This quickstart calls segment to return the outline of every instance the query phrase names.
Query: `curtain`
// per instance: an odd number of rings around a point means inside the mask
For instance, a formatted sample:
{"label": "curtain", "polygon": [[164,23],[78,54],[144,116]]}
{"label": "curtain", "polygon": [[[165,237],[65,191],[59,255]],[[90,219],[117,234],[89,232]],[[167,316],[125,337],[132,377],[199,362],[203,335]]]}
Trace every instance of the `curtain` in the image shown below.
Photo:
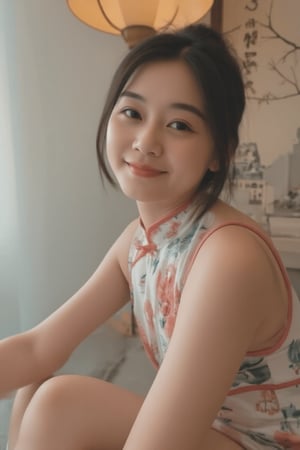
{"label": "curtain", "polygon": [[13,89],[13,77],[10,71],[13,67],[9,64],[14,59],[11,37],[11,6],[8,0],[0,4],[0,107],[0,312],[0,338],[18,331],[20,326],[20,317],[18,303],[18,284],[16,279],[17,269],[17,252],[19,236],[17,206],[16,162],[14,153],[13,130],[13,118],[12,109],[15,101]]}

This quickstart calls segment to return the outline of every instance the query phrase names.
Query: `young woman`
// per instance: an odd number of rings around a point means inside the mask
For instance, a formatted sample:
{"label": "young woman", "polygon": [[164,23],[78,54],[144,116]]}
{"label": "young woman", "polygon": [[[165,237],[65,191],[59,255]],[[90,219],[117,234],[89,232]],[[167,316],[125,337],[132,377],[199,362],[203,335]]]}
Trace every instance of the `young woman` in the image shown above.
{"label": "young woman", "polygon": [[[117,70],[108,95],[99,129],[97,143],[101,173],[113,184],[117,181],[124,194],[136,201],[140,217],[127,226],[89,281],[70,299],[47,319],[31,330],[0,342],[0,394],[25,386],[17,393],[10,429],[9,450],[215,450],[300,448],[300,429],[298,423],[300,400],[298,367],[300,334],[300,304],[292,290],[280,259],[270,240],[250,218],[219,199],[225,184],[232,185],[230,167],[238,142],[238,129],[245,103],[243,83],[238,65],[221,36],[203,25],[194,25],[173,33],[161,34],[147,40],[129,52]],[[52,373],[62,366],[76,346],[96,328],[131,299],[136,321],[145,350],[159,371],[145,399],[98,379],[72,375],[51,377]]]}

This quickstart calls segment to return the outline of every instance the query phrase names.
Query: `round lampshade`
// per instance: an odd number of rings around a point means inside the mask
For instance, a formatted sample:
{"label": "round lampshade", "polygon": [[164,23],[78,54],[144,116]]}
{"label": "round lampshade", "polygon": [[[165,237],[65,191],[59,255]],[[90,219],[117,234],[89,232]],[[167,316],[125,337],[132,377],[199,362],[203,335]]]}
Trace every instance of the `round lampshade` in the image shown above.
{"label": "round lampshade", "polygon": [[124,30],[138,27],[143,28],[150,34],[170,27],[175,28],[179,28],[198,21],[207,13],[212,6],[214,0],[67,0],[70,9],[75,16],[82,21],[92,27],[107,33],[124,35]]}

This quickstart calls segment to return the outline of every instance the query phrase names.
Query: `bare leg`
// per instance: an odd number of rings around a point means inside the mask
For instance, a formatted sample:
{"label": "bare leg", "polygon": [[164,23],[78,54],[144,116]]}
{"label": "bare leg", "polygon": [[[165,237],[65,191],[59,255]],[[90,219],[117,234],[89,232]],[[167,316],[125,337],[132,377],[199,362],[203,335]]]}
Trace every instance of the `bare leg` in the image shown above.
{"label": "bare leg", "polygon": [[94,378],[72,375],[62,375],[46,381],[36,392],[29,403],[22,420],[16,446],[8,450],[120,450],[123,446],[134,421],[143,402],[143,398],[111,384]]}
{"label": "bare leg", "polygon": [[[14,415],[11,427],[11,442],[9,450],[121,450],[143,402],[143,398],[111,384],[94,378],[72,375],[63,375],[49,380],[37,389],[38,385],[26,388],[20,392],[19,398],[14,409]],[[203,450],[242,450],[240,446],[219,432],[210,429],[202,446]],[[12,440],[17,438],[17,444]]]}
{"label": "bare leg", "polygon": [[25,387],[18,390],[15,397],[12,410],[10,421],[8,437],[9,446],[9,450],[14,450],[15,446],[19,432],[20,427],[25,411],[33,396],[36,391],[46,379],[41,381]]}

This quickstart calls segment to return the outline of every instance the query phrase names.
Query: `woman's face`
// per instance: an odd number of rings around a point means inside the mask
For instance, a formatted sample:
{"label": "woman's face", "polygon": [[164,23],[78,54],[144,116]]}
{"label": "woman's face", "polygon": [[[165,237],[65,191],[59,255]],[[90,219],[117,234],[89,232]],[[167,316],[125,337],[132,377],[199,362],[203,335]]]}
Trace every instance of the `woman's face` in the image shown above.
{"label": "woman's face", "polygon": [[133,75],[120,96],[112,112],[108,125],[106,146],[109,163],[122,190],[129,197],[139,202],[162,202],[175,207],[191,198],[208,169],[215,171],[219,168],[214,152],[213,140],[206,121],[203,99],[192,72],[182,60],[149,63],[143,66]]}

